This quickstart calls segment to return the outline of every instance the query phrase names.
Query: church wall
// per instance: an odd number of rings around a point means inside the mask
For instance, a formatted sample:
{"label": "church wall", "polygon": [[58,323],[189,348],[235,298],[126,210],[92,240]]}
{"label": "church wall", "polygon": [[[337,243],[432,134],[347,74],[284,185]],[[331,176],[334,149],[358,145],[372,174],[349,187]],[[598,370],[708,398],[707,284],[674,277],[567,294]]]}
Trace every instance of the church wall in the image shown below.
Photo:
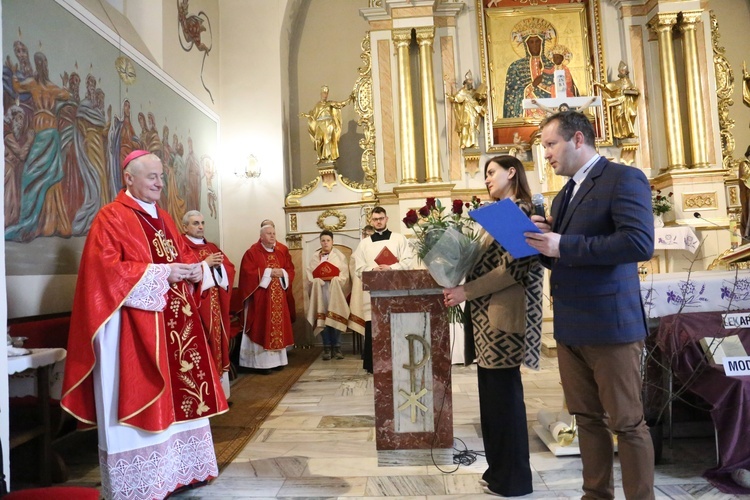
{"label": "church wall", "polygon": [[[220,38],[222,49],[220,57],[222,98],[219,108],[221,119],[220,137],[221,149],[221,197],[223,249],[233,263],[239,266],[243,253],[258,239],[261,220],[267,218],[273,219],[276,223],[278,241],[285,241],[286,227],[283,209],[286,191],[283,126],[285,112],[282,93],[283,58],[280,46],[287,1],[247,0],[221,0],[219,4],[221,29]],[[255,179],[238,179],[233,173],[235,166],[251,154],[257,158],[261,167],[261,176]]]}
{"label": "church wall", "polygon": [[[317,158],[307,131],[307,120],[298,116],[302,112],[308,112],[320,99],[320,87],[325,84],[330,88],[329,101],[342,101],[347,99],[353,88],[358,75],[357,69],[363,64],[360,58],[362,41],[369,26],[359,14],[359,9],[367,6],[367,0],[303,0],[291,36],[289,60],[289,113],[290,155],[294,187],[300,187],[315,178]],[[342,135],[339,145],[340,157],[337,163],[339,173],[355,181],[361,181],[363,177],[360,162],[362,152],[358,140],[363,137],[362,130],[357,127],[358,116],[350,102],[342,111]]]}
{"label": "church wall", "polygon": [[[202,32],[200,40],[205,46],[205,50],[200,50],[195,43],[189,51],[183,50],[183,45],[187,47],[178,22],[177,2],[173,0],[162,0],[162,13],[163,21],[160,32],[161,37],[155,45],[161,45],[163,56],[162,68],[185,87],[213,111],[218,111],[220,92],[220,20],[218,0],[189,0],[188,16],[197,16],[202,20],[206,31]],[[140,2],[147,2],[150,0],[136,0]]]}

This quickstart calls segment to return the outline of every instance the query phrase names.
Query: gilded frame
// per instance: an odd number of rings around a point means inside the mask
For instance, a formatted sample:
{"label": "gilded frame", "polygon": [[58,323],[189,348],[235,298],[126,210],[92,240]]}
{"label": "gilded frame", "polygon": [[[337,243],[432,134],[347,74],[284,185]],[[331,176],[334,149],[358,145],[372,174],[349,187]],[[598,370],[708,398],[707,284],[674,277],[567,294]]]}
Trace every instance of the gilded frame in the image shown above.
{"label": "gilded frame", "polygon": [[[564,62],[581,96],[595,95],[594,82],[607,80],[601,38],[599,0],[588,0],[583,3],[566,3],[488,8],[484,6],[487,0],[476,0],[480,51],[481,69],[488,90],[487,113],[485,124],[486,151],[491,152],[505,152],[514,146],[514,134],[518,133],[521,140],[526,143],[532,142],[544,113],[526,113],[518,109],[521,96],[517,91],[506,106],[506,79],[514,61],[522,61],[526,55],[524,42],[512,36],[522,28],[539,29],[546,27],[544,32],[548,34],[542,49],[543,60],[549,61],[549,51],[555,45],[564,45],[573,56]],[[608,114],[605,105],[588,108],[586,112],[595,125],[598,142],[602,145],[612,145]]]}

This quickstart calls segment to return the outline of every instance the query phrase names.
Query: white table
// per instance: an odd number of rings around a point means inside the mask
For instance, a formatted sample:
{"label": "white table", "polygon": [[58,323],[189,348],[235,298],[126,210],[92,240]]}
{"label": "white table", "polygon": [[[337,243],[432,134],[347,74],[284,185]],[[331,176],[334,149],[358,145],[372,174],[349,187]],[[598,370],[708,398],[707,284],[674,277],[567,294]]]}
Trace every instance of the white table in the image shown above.
{"label": "white table", "polygon": [[33,390],[23,389],[23,379],[33,375],[36,382],[36,394],[38,401],[39,421],[23,422],[29,425],[20,425],[16,428],[10,428],[10,449],[32,440],[39,438],[40,468],[40,483],[44,486],[51,484],[51,468],[52,452],[51,445],[52,435],[50,411],[50,368],[66,357],[66,350],[59,348],[49,349],[31,349],[31,354],[20,356],[13,356],[8,358],[9,387],[15,386],[14,379],[19,379],[21,388],[9,389],[12,397],[33,395]]}
{"label": "white table", "polygon": [[738,271],[705,271],[653,274],[646,277],[645,281],[641,282],[641,293],[646,313],[649,318],[657,318],[682,312],[686,313],[750,309],[750,270]]}
{"label": "white table", "polygon": [[51,398],[57,400],[61,399],[62,383],[66,354],[66,350],[61,348],[40,348],[30,350],[32,354],[19,356],[9,356],[8,361],[9,387],[9,397],[38,396],[37,369],[43,366],[49,367],[49,390]]}
{"label": "white table", "polygon": [[668,227],[655,228],[655,244],[654,248],[657,250],[685,250],[694,254],[697,250],[700,244],[699,240],[692,228],[688,226],[672,226]]}

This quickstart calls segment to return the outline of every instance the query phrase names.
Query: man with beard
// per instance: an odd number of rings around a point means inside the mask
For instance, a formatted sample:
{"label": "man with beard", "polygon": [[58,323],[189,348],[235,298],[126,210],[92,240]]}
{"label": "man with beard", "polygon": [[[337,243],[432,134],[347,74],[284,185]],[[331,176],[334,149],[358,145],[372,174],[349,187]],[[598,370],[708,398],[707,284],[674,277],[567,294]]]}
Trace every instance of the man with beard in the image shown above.
{"label": "man with beard", "polygon": [[5,177],[4,187],[5,227],[15,224],[19,219],[20,199],[20,182],[23,166],[32,144],[34,136],[34,131],[27,127],[25,112],[19,106],[13,105],[8,110],[5,117]]}

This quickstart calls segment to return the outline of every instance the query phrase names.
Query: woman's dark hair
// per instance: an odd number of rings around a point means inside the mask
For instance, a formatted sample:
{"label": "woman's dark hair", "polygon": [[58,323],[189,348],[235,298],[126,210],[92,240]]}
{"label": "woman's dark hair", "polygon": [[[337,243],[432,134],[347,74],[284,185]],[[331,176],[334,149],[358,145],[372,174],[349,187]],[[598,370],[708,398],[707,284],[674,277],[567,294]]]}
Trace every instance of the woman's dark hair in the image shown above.
{"label": "woman's dark hair", "polygon": [[324,236],[330,236],[333,241],[334,237],[333,233],[329,230],[324,230],[320,233],[319,238],[320,238]]}
{"label": "woman's dark hair", "polygon": [[531,194],[523,164],[516,157],[508,155],[502,155],[491,158],[486,161],[484,169],[485,179],[490,164],[495,163],[507,171],[512,167],[517,172],[510,180],[512,188],[512,193],[516,200],[531,205]]}

